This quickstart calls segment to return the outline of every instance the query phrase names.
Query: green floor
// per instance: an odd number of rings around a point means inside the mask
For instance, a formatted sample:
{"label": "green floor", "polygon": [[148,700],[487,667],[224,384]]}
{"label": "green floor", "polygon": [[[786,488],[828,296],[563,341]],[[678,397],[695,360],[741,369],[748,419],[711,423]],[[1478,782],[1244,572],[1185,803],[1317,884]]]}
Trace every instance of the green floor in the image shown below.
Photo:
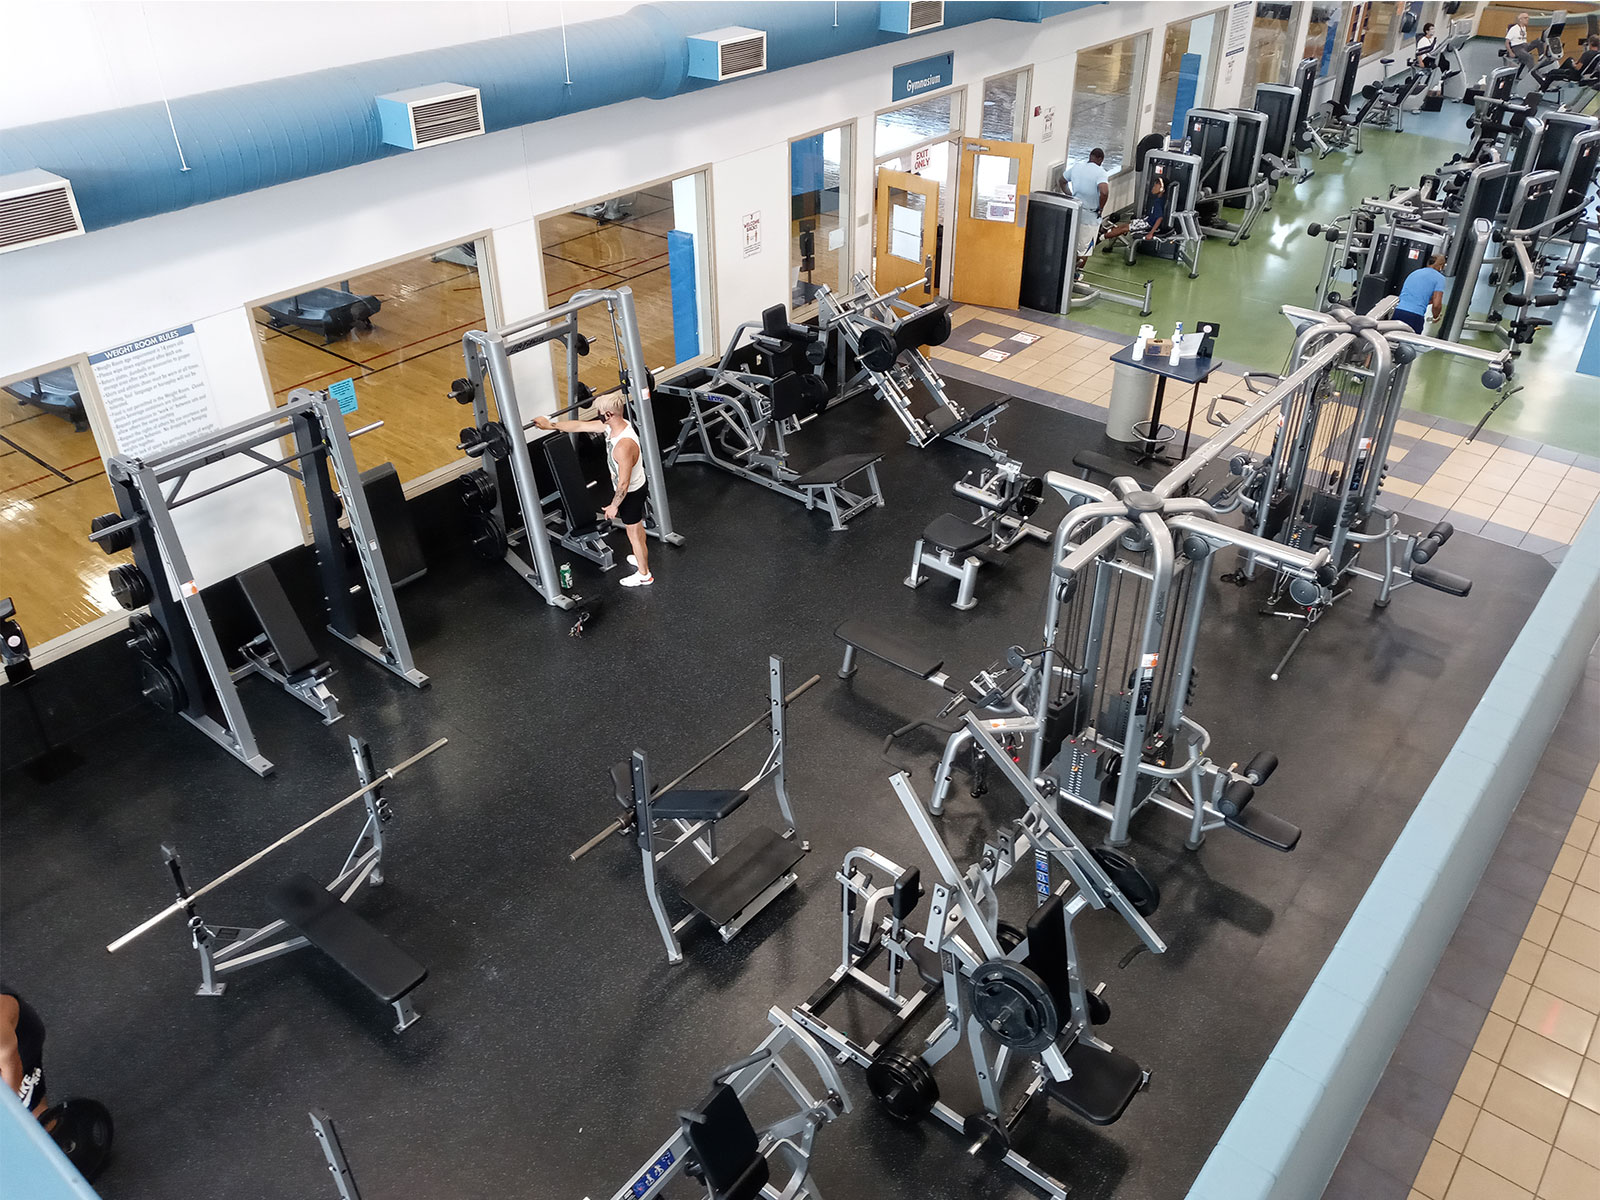
{"label": "green floor", "polygon": [[[1293,331],[1278,309],[1285,304],[1315,306],[1314,290],[1327,245],[1306,235],[1307,224],[1336,218],[1365,196],[1387,194],[1391,182],[1414,183],[1420,174],[1464,149],[1467,133],[1460,121],[1432,119],[1432,130],[1462,128],[1460,144],[1407,133],[1367,130],[1364,154],[1335,153],[1315,165],[1315,175],[1299,186],[1280,185],[1273,208],[1261,216],[1250,239],[1233,248],[1224,239],[1208,239],[1201,253],[1199,278],[1190,281],[1184,268],[1148,257],[1129,268],[1121,254],[1095,254],[1090,274],[1123,283],[1153,279],[1152,317],[1142,319],[1134,308],[1102,303],[1072,309],[1073,319],[1131,336],[1146,319],[1165,335],[1179,318],[1190,330],[1203,320],[1221,327],[1219,354],[1252,369],[1276,371],[1285,366]],[[1581,283],[1563,304],[1539,312],[1555,320],[1520,357],[1516,376],[1524,389],[1507,400],[1485,428],[1591,455],[1600,455],[1600,381],[1576,374],[1573,367],[1596,310],[1597,291]],[[1430,353],[1414,368],[1406,400],[1407,407],[1475,424],[1496,397],[1479,384],[1480,367],[1468,361]],[[1477,344],[1498,349],[1498,341],[1481,334],[1468,336]]]}

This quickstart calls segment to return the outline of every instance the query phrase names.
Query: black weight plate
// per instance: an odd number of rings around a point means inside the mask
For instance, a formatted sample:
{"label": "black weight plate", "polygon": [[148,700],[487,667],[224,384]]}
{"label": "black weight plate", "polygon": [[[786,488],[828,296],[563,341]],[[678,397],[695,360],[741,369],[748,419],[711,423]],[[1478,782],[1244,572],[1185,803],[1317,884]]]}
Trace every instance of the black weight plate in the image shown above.
{"label": "black weight plate", "polygon": [[469,522],[471,542],[475,553],[486,562],[494,562],[503,560],[508,548],[508,542],[503,527],[492,516],[480,513],[472,516]]}
{"label": "black weight plate", "polygon": [[120,564],[110,569],[109,576],[112,593],[118,604],[126,610],[133,610],[145,606],[152,599],[149,583],[141,569],[134,564]]}
{"label": "black weight plate", "polygon": [[1009,953],[1022,943],[1026,938],[1025,931],[1014,925],[1003,921],[997,923],[996,928],[997,939],[1004,950]]}
{"label": "black weight plate", "polygon": [[975,1156],[994,1164],[1004,1159],[1011,1148],[1011,1139],[1003,1122],[994,1115],[984,1112],[970,1114],[964,1119],[962,1130]]}
{"label": "black weight plate", "polygon": [[[135,529],[130,526],[102,539],[98,539],[96,543],[107,555],[130,548],[133,544]],[[122,523],[124,519],[120,513],[112,512],[99,515],[91,519],[90,525],[91,533],[98,533],[102,530]]]}
{"label": "black weight plate", "polygon": [[138,613],[129,619],[127,646],[142,658],[153,659],[166,659],[170,652],[170,642],[164,629],[156,618],[148,614]]}
{"label": "black weight plate", "polygon": [[493,480],[485,472],[473,471],[459,477],[458,490],[462,503],[471,513],[486,513],[492,509],[497,498],[497,489]]}
{"label": "black weight plate", "polygon": [[101,1171],[108,1159],[114,1136],[114,1127],[111,1115],[104,1105],[92,1099],[70,1098],[50,1108],[40,1117],[50,1136],[87,1181],[92,1182]]}
{"label": "black weight plate", "polygon": [[1143,916],[1151,915],[1159,908],[1160,894],[1158,886],[1142,870],[1130,855],[1108,846],[1097,846],[1090,851],[1112,881],[1127,898],[1137,912]]}
{"label": "black weight plate", "polygon": [[1019,490],[1015,507],[1016,515],[1023,519],[1028,519],[1037,512],[1044,498],[1044,481],[1037,477],[1027,477]]}
{"label": "black weight plate", "polygon": [[922,1058],[895,1051],[886,1051],[879,1054],[865,1070],[868,1088],[890,1116],[900,1120],[916,1120],[930,1112],[939,1099],[939,1089],[930,1069]]}
{"label": "black weight plate", "polygon": [[492,459],[503,460],[510,454],[511,439],[506,427],[498,421],[490,421],[483,428],[483,445]]}
{"label": "black weight plate", "polygon": [[173,716],[187,707],[186,692],[176,672],[166,662],[143,659],[140,665],[140,688],[145,699],[163,712]]}
{"label": "black weight plate", "polygon": [[878,372],[888,371],[893,367],[898,356],[897,349],[893,336],[887,331],[876,327],[869,327],[863,331],[858,340],[859,349],[858,356],[864,365]]}
{"label": "black weight plate", "polygon": [[971,987],[973,1014],[1000,1043],[1024,1052],[1036,1053],[1052,1045],[1061,1029],[1060,1014],[1049,988],[1039,976],[1026,967],[1006,959],[988,960],[973,972]]}

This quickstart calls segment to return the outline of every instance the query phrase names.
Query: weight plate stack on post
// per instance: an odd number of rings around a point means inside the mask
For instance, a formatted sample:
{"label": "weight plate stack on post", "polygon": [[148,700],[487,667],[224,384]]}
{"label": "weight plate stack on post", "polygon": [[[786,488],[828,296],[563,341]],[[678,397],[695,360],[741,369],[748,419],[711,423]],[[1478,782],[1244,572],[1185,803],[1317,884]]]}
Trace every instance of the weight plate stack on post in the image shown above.
{"label": "weight plate stack on post", "polygon": [[486,562],[495,562],[503,560],[508,548],[508,541],[504,529],[494,517],[486,513],[474,513],[469,520],[470,538],[474,552]]}
{"label": "weight plate stack on post", "polygon": [[144,658],[140,664],[140,687],[142,695],[158,709],[170,715],[175,715],[187,707],[187,694],[178,675],[168,663]]}
{"label": "weight plate stack on post", "polygon": [[139,566],[131,564],[120,564],[111,568],[108,574],[113,596],[121,607],[131,611],[148,605],[152,595],[149,582]]}
{"label": "weight plate stack on post", "polygon": [[127,646],[143,659],[164,660],[168,658],[171,647],[167,634],[158,620],[150,614],[138,613],[129,619]]}
{"label": "weight plate stack on post", "polygon": [[[132,547],[135,530],[131,525],[107,537],[96,539],[97,544],[104,553],[110,555]],[[90,523],[91,534],[98,534],[102,530],[121,524],[125,520],[120,513],[112,512],[99,515],[93,518]]]}

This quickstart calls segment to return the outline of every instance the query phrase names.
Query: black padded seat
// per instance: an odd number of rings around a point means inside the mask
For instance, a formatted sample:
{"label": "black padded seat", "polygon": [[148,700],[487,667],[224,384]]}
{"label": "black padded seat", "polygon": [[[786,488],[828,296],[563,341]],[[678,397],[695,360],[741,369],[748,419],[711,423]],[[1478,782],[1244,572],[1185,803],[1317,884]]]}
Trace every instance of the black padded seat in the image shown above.
{"label": "black padded seat", "polygon": [[851,453],[834,457],[806,472],[793,481],[796,486],[802,487],[835,484],[880,461],[883,457],[882,453]]}
{"label": "black padded seat", "polygon": [[759,1196],[770,1178],[770,1168],[760,1149],[759,1139],[737,1094],[728,1083],[716,1085],[700,1104],[680,1117],[684,1134],[701,1169],[713,1200],[752,1200]]}
{"label": "black padded seat", "polygon": [[929,985],[939,985],[943,980],[941,955],[928,948],[923,938],[917,937],[909,945],[908,950],[910,959],[921,979]]}
{"label": "black padded seat", "polygon": [[847,619],[835,628],[835,636],[840,640],[897,668],[924,679],[928,679],[942,668],[943,660],[915,643],[896,634],[879,629],[857,619]]}
{"label": "black padded seat", "polygon": [[989,534],[987,530],[953,514],[947,513],[935,518],[922,533],[924,542],[957,554],[966,552],[987,541]]}
{"label": "black padded seat", "polygon": [[1045,1090],[1048,1095],[1088,1122],[1103,1126],[1112,1124],[1122,1116],[1131,1101],[1145,1083],[1144,1071],[1136,1061],[1113,1049],[1106,1049],[1078,1039],[1066,1050],[1064,1056],[1073,1076],[1065,1082],[1048,1081]]}
{"label": "black padded seat", "polygon": [[328,666],[318,655],[269,561],[242,571],[236,579],[278,661],[277,670],[294,683],[328,671]]}
{"label": "black padded seat", "polygon": [[283,920],[381,999],[393,1005],[421,984],[427,977],[427,969],[306,873],[299,873],[290,877],[271,891],[270,904]]}
{"label": "black padded seat", "polygon": [[650,804],[652,816],[663,819],[719,821],[732,814],[748,799],[749,792],[740,790],[705,790],[675,789],[662,795]]}

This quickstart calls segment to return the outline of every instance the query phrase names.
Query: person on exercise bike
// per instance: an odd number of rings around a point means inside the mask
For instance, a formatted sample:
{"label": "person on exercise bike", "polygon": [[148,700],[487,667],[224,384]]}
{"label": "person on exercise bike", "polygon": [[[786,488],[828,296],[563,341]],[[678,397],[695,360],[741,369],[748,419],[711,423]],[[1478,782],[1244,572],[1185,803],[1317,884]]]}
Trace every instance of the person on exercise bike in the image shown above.
{"label": "person on exercise bike", "polygon": [[1543,80],[1539,74],[1535,57],[1529,47],[1527,34],[1530,15],[1526,12],[1521,12],[1514,23],[1508,27],[1505,39],[1506,54],[1518,64],[1519,70],[1526,69],[1539,85],[1543,87]]}
{"label": "person on exercise bike", "polygon": [[622,522],[633,552],[627,559],[637,570],[619,581],[622,586],[631,588],[649,586],[655,581],[649,567],[644,521],[647,487],[638,437],[625,416],[625,403],[621,389],[602,394],[595,402],[596,420],[554,420],[541,416],[533,418],[539,429],[566,432],[601,432],[605,437],[608,466],[615,491],[612,500],[602,510],[604,517]]}
{"label": "person on exercise bike", "polygon": [[1443,294],[1448,281],[1441,271],[1446,262],[1444,254],[1434,254],[1427,265],[1410,273],[1402,285],[1394,313],[1396,319],[1403,321],[1419,334],[1425,332],[1426,311],[1431,308],[1432,321],[1439,322],[1442,312]]}

